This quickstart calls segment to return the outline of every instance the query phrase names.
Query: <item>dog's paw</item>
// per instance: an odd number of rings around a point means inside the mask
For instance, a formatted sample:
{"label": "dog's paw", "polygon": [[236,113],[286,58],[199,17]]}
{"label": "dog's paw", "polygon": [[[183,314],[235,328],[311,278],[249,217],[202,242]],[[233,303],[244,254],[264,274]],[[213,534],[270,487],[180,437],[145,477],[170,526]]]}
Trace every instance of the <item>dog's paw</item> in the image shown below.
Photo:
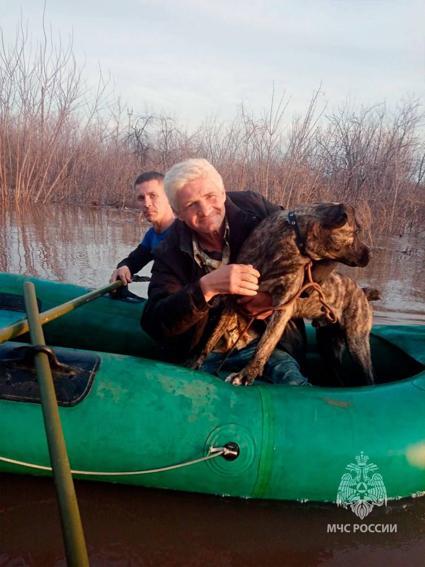
{"label": "dog's paw", "polygon": [[225,382],[237,386],[241,385],[240,376],[239,378],[239,373],[233,372],[226,377]]}
{"label": "dog's paw", "polygon": [[242,372],[235,372],[228,375],[225,380],[228,383],[230,383],[235,386],[240,386],[242,385],[247,386],[251,385],[254,381],[255,378],[252,378],[244,373],[244,371],[240,371]]}
{"label": "dog's paw", "polygon": [[199,357],[191,358],[184,363],[185,367],[195,370],[199,370],[203,364],[205,360],[205,356],[200,355]]}

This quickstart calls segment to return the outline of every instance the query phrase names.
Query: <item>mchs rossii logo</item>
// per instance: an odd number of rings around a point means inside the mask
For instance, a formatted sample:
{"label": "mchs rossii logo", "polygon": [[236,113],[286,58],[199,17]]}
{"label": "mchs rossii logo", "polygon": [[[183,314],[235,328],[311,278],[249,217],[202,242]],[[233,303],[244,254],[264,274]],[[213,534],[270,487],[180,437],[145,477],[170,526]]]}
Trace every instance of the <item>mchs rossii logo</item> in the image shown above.
{"label": "mchs rossii logo", "polygon": [[[338,506],[346,509],[350,509],[360,520],[364,520],[372,511],[374,507],[386,506],[387,502],[387,493],[383,478],[379,471],[378,466],[374,463],[369,461],[369,457],[362,452],[354,458],[356,462],[349,463],[346,467],[345,471],[342,475],[337,492],[336,502]],[[327,532],[330,533],[397,533],[397,524],[374,524],[365,522],[360,524],[340,524],[336,523],[327,525]]]}

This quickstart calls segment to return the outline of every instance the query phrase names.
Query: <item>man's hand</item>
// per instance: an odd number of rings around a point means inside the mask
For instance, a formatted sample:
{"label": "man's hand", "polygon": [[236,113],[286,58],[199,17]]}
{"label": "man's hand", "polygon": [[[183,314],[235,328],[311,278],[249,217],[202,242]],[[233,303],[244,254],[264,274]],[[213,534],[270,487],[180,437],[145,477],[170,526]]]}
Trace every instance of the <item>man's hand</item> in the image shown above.
{"label": "man's hand", "polygon": [[114,270],[112,274],[110,279],[110,283],[112,283],[118,279],[122,281],[124,285],[128,286],[127,285],[132,282],[132,276],[128,266],[124,265],[118,269]]}
{"label": "man's hand", "polygon": [[234,294],[252,297],[256,295],[259,288],[258,281],[260,274],[252,265],[236,264],[229,264],[221,267],[207,274],[200,279],[200,285],[206,301],[210,301],[214,296],[222,294]]}
{"label": "man's hand", "polygon": [[[250,317],[255,317],[256,319],[263,320],[269,317],[273,313],[273,309],[267,310],[268,307],[272,307],[272,298],[270,294],[266,292],[259,292],[253,297],[244,297],[237,300],[238,305],[241,307],[241,311]],[[258,313],[258,316],[255,314]]]}

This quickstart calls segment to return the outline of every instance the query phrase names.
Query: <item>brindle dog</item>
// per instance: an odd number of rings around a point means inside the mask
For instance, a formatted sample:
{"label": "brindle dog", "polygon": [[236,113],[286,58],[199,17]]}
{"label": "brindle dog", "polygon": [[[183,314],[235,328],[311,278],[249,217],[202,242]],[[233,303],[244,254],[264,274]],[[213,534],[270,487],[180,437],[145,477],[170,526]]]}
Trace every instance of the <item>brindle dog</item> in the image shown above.
{"label": "brindle dog", "polygon": [[[294,316],[297,305],[297,301],[291,301],[303,285],[306,265],[324,260],[340,262],[350,266],[367,266],[370,256],[368,247],[359,239],[360,228],[355,217],[354,208],[342,204],[322,203],[300,207],[290,212],[279,211],[263,220],[253,231],[245,242],[236,261],[243,264],[252,264],[260,273],[259,291],[271,294],[273,308],[286,304],[285,309],[276,309],[270,317],[265,330],[258,344],[255,355],[245,368],[231,375],[230,381],[236,385],[250,385],[262,372],[267,361],[277,344],[289,320]],[[228,326],[230,318],[233,318],[236,309],[234,299],[226,298],[226,306],[216,327],[199,357],[192,367],[199,368],[207,356],[214,348]],[[373,380],[370,373],[365,369],[369,381]]]}
{"label": "brindle dog", "polygon": [[[306,297],[301,297],[296,300],[293,316],[311,319],[316,329],[316,334],[319,351],[327,365],[328,380],[331,384],[350,385],[374,384],[369,338],[373,320],[373,313],[369,302],[380,299],[379,291],[373,288],[360,288],[357,283],[347,276],[333,271],[321,282],[321,289],[327,304],[331,307],[336,318],[336,322],[330,323],[323,313],[323,308],[317,293],[313,291]],[[345,348],[350,352],[354,367],[348,384],[346,373],[342,372],[342,359]],[[351,383],[354,375],[356,384]]]}

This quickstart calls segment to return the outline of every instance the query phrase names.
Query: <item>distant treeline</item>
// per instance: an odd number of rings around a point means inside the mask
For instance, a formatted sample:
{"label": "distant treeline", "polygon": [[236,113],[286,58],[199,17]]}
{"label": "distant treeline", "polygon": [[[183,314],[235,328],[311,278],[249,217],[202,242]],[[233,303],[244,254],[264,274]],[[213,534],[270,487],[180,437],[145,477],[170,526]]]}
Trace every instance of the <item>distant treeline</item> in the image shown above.
{"label": "distant treeline", "polygon": [[23,205],[61,201],[67,203],[132,206],[132,181],[142,170],[153,169],[165,172],[174,163],[190,157],[204,157],[212,162],[223,176],[226,188],[234,190],[252,189],[287,207],[299,203],[315,201],[345,201],[356,205],[371,216],[374,233],[424,231],[425,211],[425,143],[423,133],[423,110],[418,102],[410,100],[391,113],[383,104],[361,109],[348,107],[330,113],[321,101],[320,91],[314,93],[303,117],[288,120],[288,100],[272,96],[269,109],[261,116],[255,116],[242,106],[233,120],[226,123],[211,119],[189,132],[168,116],[151,114],[138,115],[110,102],[100,79],[96,93],[86,88],[71,48],[57,47],[48,37],[34,50],[30,49],[26,33],[21,28],[14,46],[8,49],[3,41],[0,46],[0,198],[4,207],[11,200]]}

